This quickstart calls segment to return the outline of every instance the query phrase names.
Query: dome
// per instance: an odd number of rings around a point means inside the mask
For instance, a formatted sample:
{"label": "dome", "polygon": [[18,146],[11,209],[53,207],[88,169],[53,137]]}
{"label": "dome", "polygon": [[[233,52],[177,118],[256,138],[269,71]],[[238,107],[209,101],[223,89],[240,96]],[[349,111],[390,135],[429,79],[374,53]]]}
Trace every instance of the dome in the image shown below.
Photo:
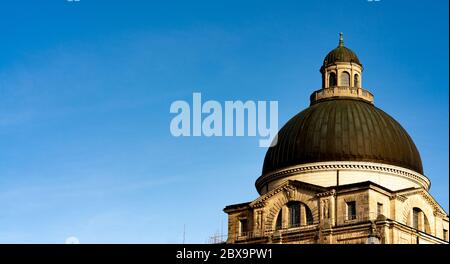
{"label": "dome", "polygon": [[398,122],[383,111],[372,104],[362,100],[341,98],[323,101],[312,105],[289,120],[279,132],[277,145],[269,148],[266,154],[263,167],[262,175],[291,166],[315,162],[336,161],[358,161],[388,164],[410,169],[423,175],[422,163],[419,152],[411,138]]}
{"label": "dome", "polygon": [[351,62],[356,63],[362,66],[356,54],[350,49],[344,46],[342,33],[340,33],[340,35],[339,46],[328,53],[324,59],[323,64],[323,66],[326,66],[332,64],[336,62]]}
{"label": "dome", "polygon": [[330,64],[332,64],[336,62],[351,62],[356,63],[360,65],[362,65],[359,60],[355,53],[351,50],[350,49],[343,46],[339,46],[328,53],[324,60],[323,65],[326,66]]}

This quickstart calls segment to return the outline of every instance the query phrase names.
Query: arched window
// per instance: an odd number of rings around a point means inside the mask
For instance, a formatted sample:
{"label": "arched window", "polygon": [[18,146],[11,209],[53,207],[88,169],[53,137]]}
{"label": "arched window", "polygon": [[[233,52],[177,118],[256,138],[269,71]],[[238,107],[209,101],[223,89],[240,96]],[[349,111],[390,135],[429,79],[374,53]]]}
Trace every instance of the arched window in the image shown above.
{"label": "arched window", "polygon": [[431,233],[431,232],[428,220],[425,214],[424,215],[424,231],[427,233]]}
{"label": "arched window", "polygon": [[419,227],[420,215],[419,217],[421,210],[418,208],[413,208],[413,226],[415,229],[419,229]]}
{"label": "arched window", "polygon": [[296,227],[305,225],[309,225],[313,224],[313,216],[311,211],[308,206],[300,202],[291,202],[287,204],[287,205],[289,213],[289,227]]}
{"label": "arched window", "polygon": [[359,75],[357,74],[355,74],[354,77],[354,87],[360,87],[359,79]]}
{"label": "arched window", "polygon": [[430,233],[430,229],[429,222],[426,216],[422,210],[420,208],[414,207],[412,211],[412,225],[415,229],[428,233]]}
{"label": "arched window", "polygon": [[296,227],[300,226],[300,203],[298,202],[292,202],[288,205],[289,211],[289,227]]}
{"label": "arched window", "polygon": [[305,206],[306,216],[306,224],[308,225],[312,225],[313,223],[313,218],[311,210],[309,210],[309,208]]}
{"label": "arched window", "polygon": [[277,230],[282,229],[282,210],[280,210],[276,219],[275,229]]}
{"label": "arched window", "polygon": [[340,82],[341,86],[350,86],[350,74],[347,72],[342,72],[341,74],[341,78]]}
{"label": "arched window", "polygon": [[329,79],[328,81],[329,85],[327,86],[332,87],[337,85],[337,81],[336,74],[333,72],[332,71],[329,75]]}

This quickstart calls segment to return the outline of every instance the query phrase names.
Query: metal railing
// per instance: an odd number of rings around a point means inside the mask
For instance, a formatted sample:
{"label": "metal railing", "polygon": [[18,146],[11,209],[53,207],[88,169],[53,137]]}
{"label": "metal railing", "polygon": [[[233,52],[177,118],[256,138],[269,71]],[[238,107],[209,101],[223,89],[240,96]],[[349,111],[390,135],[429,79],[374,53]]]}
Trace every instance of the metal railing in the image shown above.
{"label": "metal railing", "polygon": [[[384,216],[374,212],[368,212],[370,213],[362,214],[348,215],[346,214],[337,216],[337,219],[331,218],[321,219],[321,222],[314,222],[310,224],[289,226],[281,228],[277,228],[268,230],[261,230],[242,232],[237,232],[233,235],[237,241],[242,240],[255,239],[267,237],[274,235],[281,235],[285,234],[312,230],[317,229],[326,225],[330,227],[337,227],[350,224],[356,224],[373,221],[384,220],[385,218]],[[337,225],[334,224],[337,223]]]}
{"label": "metal railing", "polygon": [[213,236],[212,236],[208,239],[206,243],[209,244],[221,244],[226,243],[228,236],[226,235],[215,235]]}
{"label": "metal railing", "polygon": [[274,235],[279,235],[292,232],[296,232],[310,230],[317,229],[318,225],[318,223],[314,223],[310,224],[302,225],[297,225],[276,229],[252,231],[237,233],[235,234],[237,240],[255,239],[267,237]]}

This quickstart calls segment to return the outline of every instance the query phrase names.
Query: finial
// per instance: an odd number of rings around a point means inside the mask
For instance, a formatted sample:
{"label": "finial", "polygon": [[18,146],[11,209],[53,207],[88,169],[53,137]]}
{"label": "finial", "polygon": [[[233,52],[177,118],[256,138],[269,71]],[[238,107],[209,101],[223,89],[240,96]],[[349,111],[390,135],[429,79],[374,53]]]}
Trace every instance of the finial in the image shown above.
{"label": "finial", "polygon": [[340,35],[339,40],[339,45],[340,47],[344,46],[343,35],[343,33],[341,32],[338,34]]}

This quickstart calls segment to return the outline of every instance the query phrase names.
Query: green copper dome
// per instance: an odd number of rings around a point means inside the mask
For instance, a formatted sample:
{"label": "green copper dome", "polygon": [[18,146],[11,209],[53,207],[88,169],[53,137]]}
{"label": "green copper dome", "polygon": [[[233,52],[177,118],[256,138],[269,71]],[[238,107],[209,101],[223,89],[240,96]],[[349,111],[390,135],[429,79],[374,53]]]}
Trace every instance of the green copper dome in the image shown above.
{"label": "green copper dome", "polygon": [[343,41],[342,32],[340,35],[339,46],[328,53],[325,58],[323,64],[323,66],[327,66],[336,62],[352,62],[358,64],[362,66],[358,58],[354,52],[348,48],[344,47]]}
{"label": "green copper dome", "polygon": [[[399,166],[423,174],[421,157],[412,139],[401,125],[389,115],[374,105],[369,97],[362,96],[364,92],[370,94],[361,88],[345,87],[323,88],[318,95],[315,91],[312,96],[322,96],[321,100],[312,100],[311,106],[300,112],[285,124],[278,133],[278,140],[276,145],[268,149],[264,161],[262,173],[264,175],[293,166],[310,163],[340,161],[371,162]],[[352,62],[360,64],[358,58],[351,50],[344,47],[341,33],[338,47],[333,50],[326,56],[322,69],[335,62]]]}
{"label": "green copper dome", "polygon": [[380,163],[393,165],[409,169],[423,174],[422,163],[419,153],[412,139],[399,123],[383,111],[372,104],[364,101],[353,99],[335,99],[317,103],[312,105],[292,118],[278,133],[278,143],[274,146],[269,148],[266,154],[262,171],[263,175],[286,167],[308,163],[330,161],[356,161]]}

